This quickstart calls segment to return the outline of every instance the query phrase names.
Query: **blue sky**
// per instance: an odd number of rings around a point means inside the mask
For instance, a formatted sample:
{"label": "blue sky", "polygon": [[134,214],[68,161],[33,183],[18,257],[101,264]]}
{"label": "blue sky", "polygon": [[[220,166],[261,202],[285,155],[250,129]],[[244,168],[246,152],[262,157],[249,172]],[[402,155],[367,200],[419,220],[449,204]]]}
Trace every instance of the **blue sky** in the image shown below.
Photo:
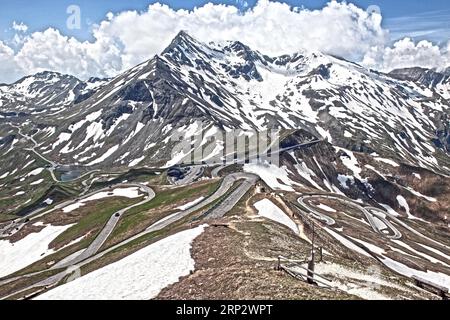
{"label": "blue sky", "polygon": [[[207,2],[243,5],[243,1],[233,0],[162,0],[158,1],[140,0],[129,0],[125,1],[113,0],[20,0],[0,0],[0,30],[4,30],[0,34],[0,40],[7,40],[15,34],[11,28],[13,21],[22,22],[29,26],[29,32],[41,31],[49,27],[54,27],[60,30],[63,34],[74,36],[80,40],[91,40],[90,26],[103,20],[109,11],[115,13],[126,10],[135,10],[139,11],[146,10],[149,4],[156,2],[165,3],[175,9],[183,8],[188,9],[201,6]],[[374,5],[380,6],[384,19],[384,27],[390,30],[393,40],[409,36],[417,40],[426,39],[439,43],[448,41],[450,37],[450,0],[351,0],[350,2],[364,8]],[[72,4],[79,5],[82,11],[82,30],[68,30],[66,26],[66,8]],[[303,6],[309,9],[316,9],[324,6],[329,0],[290,0],[284,1],[294,6]],[[253,6],[257,0],[247,0],[249,7]]]}
{"label": "blue sky", "polygon": [[[188,31],[194,37],[205,42],[214,41],[239,40],[256,50],[272,56],[295,53],[304,50],[313,50],[342,57],[381,71],[388,71],[402,67],[446,68],[450,66],[450,1],[443,0],[354,0],[338,3],[327,0],[283,0],[293,7],[313,10],[295,10],[270,0],[158,0],[170,7],[162,7],[151,0],[0,0],[0,82],[12,82],[25,75],[48,70],[74,75],[84,80],[92,76],[111,77],[144,61],[156,54],[160,54],[181,29]],[[67,28],[69,15],[66,9],[76,4],[81,10],[80,28]],[[366,14],[366,9],[374,6],[381,10],[383,21],[378,14]],[[216,4],[225,4],[239,6],[241,12]],[[180,9],[192,9],[196,7],[201,9],[188,12],[173,11]],[[210,2],[216,5],[203,6]]]}

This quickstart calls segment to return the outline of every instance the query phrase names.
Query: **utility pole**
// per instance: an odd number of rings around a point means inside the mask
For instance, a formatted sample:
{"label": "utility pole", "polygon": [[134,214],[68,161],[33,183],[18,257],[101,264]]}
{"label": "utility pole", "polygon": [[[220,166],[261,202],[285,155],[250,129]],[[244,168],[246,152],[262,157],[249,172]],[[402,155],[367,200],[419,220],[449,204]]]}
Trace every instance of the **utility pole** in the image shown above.
{"label": "utility pole", "polygon": [[323,247],[319,247],[319,253],[320,255],[319,262],[323,262]]}

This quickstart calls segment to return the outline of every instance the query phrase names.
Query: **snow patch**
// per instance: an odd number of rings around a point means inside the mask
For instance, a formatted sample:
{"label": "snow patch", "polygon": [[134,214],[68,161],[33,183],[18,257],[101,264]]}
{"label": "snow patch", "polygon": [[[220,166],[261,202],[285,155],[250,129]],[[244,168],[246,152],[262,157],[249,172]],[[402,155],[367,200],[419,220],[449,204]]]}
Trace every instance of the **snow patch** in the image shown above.
{"label": "snow patch", "polygon": [[205,199],[204,197],[201,197],[197,199],[183,205],[176,208],[178,210],[184,211],[196,205]]}
{"label": "snow patch", "polygon": [[206,224],[196,228],[180,232],[148,246],[120,260],[47,292],[37,297],[38,300],[116,300],[120,299],[141,300],[147,300],[156,297],[163,288],[179,281],[180,277],[189,275],[195,268],[195,262],[190,255],[191,243],[204,231]]}
{"label": "snow patch", "polygon": [[[0,240],[0,277],[6,276],[22,269],[34,263],[55,252],[54,250],[48,248],[49,244],[62,233],[73,225],[57,226],[48,225],[38,233],[31,233],[24,238],[14,243],[12,243],[6,240]],[[35,223],[34,226],[43,225]]]}
{"label": "snow patch", "polygon": [[300,233],[299,232],[298,226],[278,207],[273,202],[268,199],[264,199],[253,204],[258,211],[258,214],[264,217],[277,222],[286,226],[292,230],[296,234]]}
{"label": "snow patch", "polygon": [[249,164],[244,164],[244,172],[252,173],[257,175],[271,188],[275,190],[280,190],[293,192],[295,191],[292,187],[293,184],[297,184],[288,177],[287,168],[285,167],[279,167],[275,165]]}

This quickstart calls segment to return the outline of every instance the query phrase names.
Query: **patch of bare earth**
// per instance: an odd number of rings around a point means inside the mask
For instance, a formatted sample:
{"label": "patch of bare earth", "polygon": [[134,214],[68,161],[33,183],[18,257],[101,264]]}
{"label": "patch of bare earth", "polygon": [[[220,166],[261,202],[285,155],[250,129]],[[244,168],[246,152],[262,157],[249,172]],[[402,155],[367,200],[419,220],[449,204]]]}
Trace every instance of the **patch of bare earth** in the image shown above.
{"label": "patch of bare earth", "polygon": [[243,218],[232,217],[221,220],[220,225],[228,225],[228,227],[220,226],[207,228],[202,235],[195,240],[192,246],[192,256],[195,261],[195,272],[163,290],[156,299],[351,299],[356,297],[327,289],[319,288],[294,279],[285,273],[275,270],[278,255],[287,255],[286,251],[302,253],[308,250],[308,244],[286,229],[274,224],[248,220]]}

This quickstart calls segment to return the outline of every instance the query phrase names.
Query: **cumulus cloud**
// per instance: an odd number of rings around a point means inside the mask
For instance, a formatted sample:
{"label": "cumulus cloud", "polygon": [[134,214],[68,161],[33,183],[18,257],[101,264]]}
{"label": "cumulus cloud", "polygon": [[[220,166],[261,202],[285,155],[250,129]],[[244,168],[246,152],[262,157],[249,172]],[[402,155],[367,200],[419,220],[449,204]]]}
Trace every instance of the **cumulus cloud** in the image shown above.
{"label": "cumulus cloud", "polygon": [[179,30],[185,30],[196,38],[209,41],[240,40],[253,48],[270,55],[278,55],[297,52],[302,48],[317,50],[358,60],[373,46],[378,46],[386,42],[387,32],[381,26],[381,14],[370,14],[354,5],[332,1],[322,9],[313,11],[291,7],[287,4],[260,0],[255,7],[244,12],[233,6],[207,4],[190,12],[185,10],[174,11],[166,5],[155,4],[150,6],[148,11],[142,14],[132,11],[121,13],[101,23],[95,34],[96,38],[110,37],[124,44],[124,64],[135,64],[150,55],[161,52]]}
{"label": "cumulus cloud", "polygon": [[24,75],[18,65],[16,64],[14,56],[14,52],[11,48],[6,45],[0,40],[0,83],[7,83],[12,82],[16,80],[20,77]]}
{"label": "cumulus cloud", "polygon": [[180,30],[185,30],[202,41],[240,40],[255,49],[272,56],[296,52],[303,49],[316,50],[350,59],[378,69],[390,69],[394,67],[415,66],[438,67],[447,63],[447,51],[428,42],[413,43],[410,39],[401,40],[391,47],[387,45],[390,41],[389,32],[382,27],[382,17],[378,12],[370,13],[352,4],[332,1],[319,10],[309,10],[267,0],[259,0],[253,8],[243,11],[234,6],[207,4],[191,11],[183,10],[173,10],[168,5],[151,4],[145,12],[127,11],[116,14],[110,13],[93,30],[93,42],[81,42],[76,39],[64,36],[58,30],[52,29],[34,33],[23,40],[23,45],[13,57],[17,67],[30,73],[47,69],[73,74],[81,78],[92,76],[112,76],[160,53]]}
{"label": "cumulus cloud", "polygon": [[18,23],[15,21],[13,21],[13,24],[12,29],[18,32],[27,32],[28,28],[29,27],[22,22]]}
{"label": "cumulus cloud", "polygon": [[[401,68],[417,66],[428,68],[435,68],[439,70],[444,69],[450,65],[450,57],[448,48],[442,48],[430,42],[425,40],[415,43],[409,38],[405,38],[394,43],[392,47],[380,48],[374,48],[365,55],[363,62],[363,64],[384,70],[391,70],[397,68]],[[450,47],[450,41],[447,46]]]}
{"label": "cumulus cloud", "polygon": [[113,43],[109,43],[106,39],[98,39],[94,43],[86,42],[80,42],[74,38],[61,35],[60,31],[50,28],[42,32],[36,32],[26,39],[20,51],[16,54],[15,59],[19,66],[24,70],[30,70],[33,72],[39,72],[45,70],[52,70],[64,73],[72,74],[84,79],[94,75],[107,76],[111,76],[122,69],[121,54],[121,49],[117,48]]}

